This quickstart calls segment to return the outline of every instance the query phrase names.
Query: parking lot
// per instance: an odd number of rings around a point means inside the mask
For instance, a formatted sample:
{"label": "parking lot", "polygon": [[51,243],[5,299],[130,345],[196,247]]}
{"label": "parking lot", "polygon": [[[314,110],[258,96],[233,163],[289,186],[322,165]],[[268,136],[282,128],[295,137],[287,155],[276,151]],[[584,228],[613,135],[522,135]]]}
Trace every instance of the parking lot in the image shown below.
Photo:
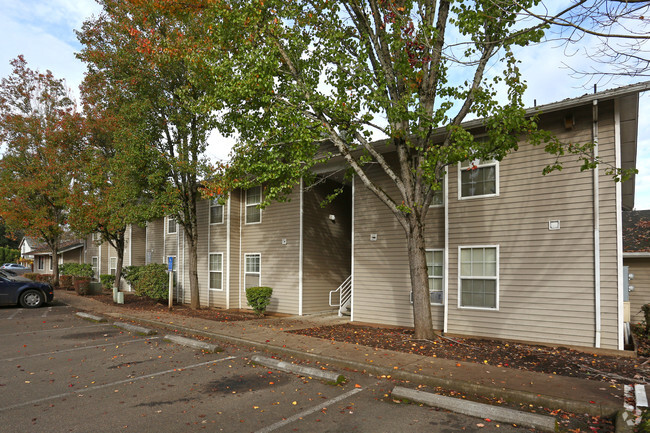
{"label": "parking lot", "polygon": [[363,432],[425,431],[430,432],[485,431],[523,431],[514,427],[411,404],[396,403],[388,396],[393,386],[406,384],[345,371],[347,383],[337,386],[252,364],[249,359],[255,352],[225,344],[221,353],[208,353],[164,341],[162,334],[147,337],[133,334],[108,323],[94,323],[75,316],[73,309],[57,301],[52,306],[30,310],[13,307],[0,307],[0,369],[0,419],[2,432],[101,432],[134,431],[178,432],[200,430],[234,432],[300,431]]}

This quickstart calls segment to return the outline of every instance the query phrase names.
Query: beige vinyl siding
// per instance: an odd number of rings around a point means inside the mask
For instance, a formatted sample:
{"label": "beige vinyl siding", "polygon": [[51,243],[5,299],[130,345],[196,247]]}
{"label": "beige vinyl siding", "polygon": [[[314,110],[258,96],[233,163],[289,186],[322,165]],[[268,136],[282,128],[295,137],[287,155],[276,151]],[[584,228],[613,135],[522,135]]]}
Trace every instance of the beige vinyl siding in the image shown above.
{"label": "beige vinyl siding", "polygon": [[165,229],[164,224],[164,217],[148,222],[146,228],[146,246],[145,257],[146,263],[158,263],[162,264],[165,263],[164,250],[165,237],[164,232]]}
{"label": "beige vinyl siding", "polygon": [[[131,257],[130,265],[135,266],[141,266],[145,264],[146,256],[146,228],[136,225],[132,225],[127,231],[129,234]],[[126,261],[126,265],[130,264]]]}
{"label": "beige vinyl siding", "polygon": [[[299,291],[298,282],[299,260],[299,213],[300,200],[297,186],[290,196],[291,201],[283,202],[275,202],[262,210],[262,222],[258,224],[244,224],[242,228],[242,247],[240,252],[241,268],[240,300],[243,308],[249,308],[246,302],[244,284],[244,254],[261,253],[261,285],[271,287],[274,291],[267,311],[291,314],[298,314],[298,303]],[[283,239],[287,239],[286,245],[281,244]]]}
{"label": "beige vinyl siding", "polygon": [[[241,204],[241,195],[240,191],[236,191],[230,194],[229,204],[224,211],[224,224],[227,230],[228,220],[230,218],[230,258],[224,253],[224,285],[228,287],[230,308],[243,308],[246,304],[245,297],[240,298],[240,283],[243,279],[240,266],[243,260],[243,256],[240,250],[240,231],[243,215],[243,210]],[[228,272],[227,266],[230,266],[230,272]],[[227,280],[229,274],[230,281]]]}
{"label": "beige vinyl siding", "polygon": [[[88,235],[85,240],[85,254],[84,263],[91,264],[92,266],[92,257],[97,257],[99,261],[99,246],[95,244],[92,240],[92,235]],[[98,276],[99,274],[99,262],[98,264]]]}
{"label": "beige vinyl siding", "polygon": [[[354,196],[354,240],[355,244],[354,257],[354,294],[353,317],[355,321],[379,323],[400,326],[413,326],[413,315],[410,300],[411,285],[406,238],[405,232],[392,213],[359,179],[355,177]],[[444,249],[444,207],[431,207],[427,215],[425,233],[426,249]],[[382,188],[394,197],[398,196],[395,186],[386,175],[381,173],[379,167],[368,170],[370,176]],[[434,329],[442,329],[443,306],[433,305],[431,309]],[[370,241],[370,234],[377,234],[377,241]]]}
{"label": "beige vinyl siding", "polygon": [[[578,164],[566,161],[564,171],[542,176],[540,171],[553,160],[541,149],[522,143],[518,151],[506,157],[500,164],[500,189],[498,197],[457,200],[457,175],[451,176],[449,188],[449,333],[594,347],[595,341],[593,227],[593,172],[580,172]],[[469,247],[477,245],[499,245],[499,310],[462,309],[458,307],[458,246]],[[617,294],[615,186],[610,177],[604,175],[600,168],[601,259],[602,347],[617,349]],[[591,141],[591,106],[573,110],[577,122],[573,131],[558,130],[566,113],[555,113],[545,118],[542,126],[553,130],[561,139],[582,142]],[[602,104],[600,111],[599,135],[601,157],[606,161],[614,163],[613,104]],[[561,230],[548,230],[548,220],[561,220]]]}
{"label": "beige vinyl siding", "polygon": [[644,305],[650,303],[650,257],[643,257],[641,258],[624,258],[624,265],[629,267],[629,272],[634,274],[634,278],[629,283],[634,286],[634,290],[630,294],[630,323],[641,323],[644,319],[644,315],[640,308]]}
{"label": "beige vinyl siding", "polygon": [[[326,182],[305,190],[303,197],[303,304],[302,313],[307,314],[329,310],[329,292],[335,289],[351,274],[351,187],[346,187],[346,191],[325,207],[320,206],[321,202],[340,185],[333,182]],[[334,215],[335,221],[329,220],[329,215]]]}
{"label": "beige vinyl siding", "polygon": [[[205,225],[206,236],[204,241],[205,245],[205,252],[202,251],[203,264],[199,275],[203,274],[202,282],[205,279],[205,291],[208,292],[210,275],[209,268],[209,253],[222,253],[222,290],[210,290],[209,294],[210,298],[210,305],[217,306],[222,308],[226,308],[226,299],[227,295],[226,286],[226,276],[227,250],[227,223],[228,207],[227,203],[223,205],[223,223],[215,224],[210,224],[210,200],[206,200],[201,203],[205,208],[205,222],[199,225],[201,231]],[[209,247],[208,244],[208,229],[209,231]],[[204,239],[200,236],[202,243]]]}
{"label": "beige vinyl siding", "polygon": [[81,248],[79,248],[62,253],[60,257],[62,257],[62,263],[83,263],[83,248],[79,247]]}

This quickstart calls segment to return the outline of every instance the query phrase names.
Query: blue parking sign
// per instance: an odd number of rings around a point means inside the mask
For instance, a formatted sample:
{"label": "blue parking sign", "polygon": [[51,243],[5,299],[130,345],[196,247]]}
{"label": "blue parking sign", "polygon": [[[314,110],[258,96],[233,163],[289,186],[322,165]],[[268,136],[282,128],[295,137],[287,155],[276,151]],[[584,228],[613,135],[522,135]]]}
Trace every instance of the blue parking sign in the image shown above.
{"label": "blue parking sign", "polygon": [[168,271],[172,272],[173,268],[174,257],[170,257],[172,256],[168,257]]}

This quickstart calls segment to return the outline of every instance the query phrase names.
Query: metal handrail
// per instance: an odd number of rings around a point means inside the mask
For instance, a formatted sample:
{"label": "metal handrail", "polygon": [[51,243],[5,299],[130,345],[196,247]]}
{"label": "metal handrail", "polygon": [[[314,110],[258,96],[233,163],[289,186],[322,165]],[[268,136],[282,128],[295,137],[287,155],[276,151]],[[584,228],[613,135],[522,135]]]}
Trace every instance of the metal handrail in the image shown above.
{"label": "metal handrail", "polygon": [[[350,301],[351,297],[351,280],[352,276],[350,275],[336,290],[330,291],[329,296],[329,305],[333,307],[339,307],[338,313],[340,317],[342,314],[342,308]],[[332,300],[332,295],[338,292],[339,294],[339,300],[338,304],[334,304]]]}

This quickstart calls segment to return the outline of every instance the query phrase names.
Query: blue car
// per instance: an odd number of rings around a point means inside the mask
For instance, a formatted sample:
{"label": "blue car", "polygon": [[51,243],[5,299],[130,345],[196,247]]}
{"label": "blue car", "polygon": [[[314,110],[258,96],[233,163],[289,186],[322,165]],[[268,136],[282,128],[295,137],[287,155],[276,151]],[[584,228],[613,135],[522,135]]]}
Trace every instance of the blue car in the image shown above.
{"label": "blue car", "polygon": [[0,305],[9,305],[18,304],[25,308],[35,308],[40,307],[53,300],[53,289],[50,284],[35,282],[26,278],[18,276],[13,276],[6,272],[0,271]]}

